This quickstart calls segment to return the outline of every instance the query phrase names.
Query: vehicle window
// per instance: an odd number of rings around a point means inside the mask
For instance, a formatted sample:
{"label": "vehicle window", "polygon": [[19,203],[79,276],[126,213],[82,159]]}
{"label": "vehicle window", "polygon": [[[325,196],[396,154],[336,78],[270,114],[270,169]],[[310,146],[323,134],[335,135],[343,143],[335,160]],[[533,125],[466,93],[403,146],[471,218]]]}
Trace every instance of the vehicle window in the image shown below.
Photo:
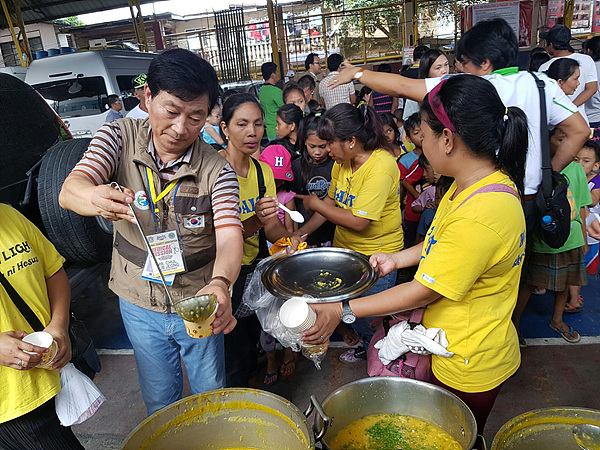
{"label": "vehicle window", "polygon": [[76,79],[56,81],[37,84],[33,86],[50,104],[62,119],[100,114],[106,112],[106,98],[108,94],[103,77],[80,77]]}
{"label": "vehicle window", "polygon": [[133,95],[134,90],[132,86],[132,80],[138,75],[117,75],[116,78],[123,104],[126,111],[129,111],[135,107],[140,102]]}

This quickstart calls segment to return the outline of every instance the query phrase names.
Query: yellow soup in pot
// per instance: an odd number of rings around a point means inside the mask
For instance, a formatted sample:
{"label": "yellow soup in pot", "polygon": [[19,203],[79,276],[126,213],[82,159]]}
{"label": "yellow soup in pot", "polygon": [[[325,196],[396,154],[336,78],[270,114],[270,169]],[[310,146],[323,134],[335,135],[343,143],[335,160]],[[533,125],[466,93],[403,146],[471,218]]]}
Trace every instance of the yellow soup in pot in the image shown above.
{"label": "yellow soup in pot", "polygon": [[406,450],[462,450],[461,445],[442,429],[419,419],[408,416],[393,414],[382,414],[378,415],[371,415],[355,421],[343,428],[335,437],[330,444],[331,450],[395,450],[399,449]]}

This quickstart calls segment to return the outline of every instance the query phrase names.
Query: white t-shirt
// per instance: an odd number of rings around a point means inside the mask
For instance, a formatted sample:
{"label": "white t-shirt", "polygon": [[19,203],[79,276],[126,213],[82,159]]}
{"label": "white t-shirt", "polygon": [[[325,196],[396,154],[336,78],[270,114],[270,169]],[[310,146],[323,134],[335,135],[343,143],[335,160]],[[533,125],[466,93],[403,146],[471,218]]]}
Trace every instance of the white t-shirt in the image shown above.
{"label": "white t-shirt", "polygon": [[[524,71],[513,74],[505,75],[494,73],[483,77],[493,84],[505,105],[518,107],[523,110],[527,118],[529,133],[529,143],[526,163],[525,186],[525,195],[531,195],[536,193],[542,180],[542,173],[541,168],[542,162],[540,128],[540,111],[539,92],[534,78],[530,73]],[[544,74],[536,74],[545,84],[547,116],[549,128],[553,127],[577,112],[577,109],[554,80],[550,79]],[[441,78],[427,78],[426,82],[427,92],[431,91],[441,80]]]}
{"label": "white t-shirt", "polygon": [[134,119],[144,119],[148,117],[148,113],[140,109],[139,104],[125,115],[128,117]]}
{"label": "white t-shirt", "polygon": [[[572,102],[580,93],[584,91],[586,83],[594,82],[598,82],[598,74],[593,59],[588,55],[577,53],[573,53],[568,56],[558,57],[554,58],[540,66],[539,72],[543,72],[547,71],[551,64],[558,59],[563,58],[568,58],[576,60],[579,64],[580,72],[579,85],[573,94],[568,97]],[[588,123],[588,118],[586,114],[586,108],[585,103],[578,107],[579,111]]]}
{"label": "white t-shirt", "polygon": [[[588,119],[590,123],[600,122],[600,93],[598,89],[597,89],[595,94],[585,103],[585,108]],[[600,61],[594,63],[599,80],[600,78]]]}

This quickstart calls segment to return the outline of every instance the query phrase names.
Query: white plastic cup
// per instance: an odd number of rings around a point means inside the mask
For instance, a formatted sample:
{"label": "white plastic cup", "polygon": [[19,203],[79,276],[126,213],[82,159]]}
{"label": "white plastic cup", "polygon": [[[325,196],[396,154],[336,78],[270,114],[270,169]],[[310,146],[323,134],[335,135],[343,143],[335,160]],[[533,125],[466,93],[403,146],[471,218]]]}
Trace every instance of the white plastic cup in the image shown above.
{"label": "white plastic cup", "polygon": [[[58,346],[51,334],[43,331],[39,332],[36,332],[29,334],[22,339],[22,341],[41,347],[50,349],[47,353],[42,354],[42,360],[35,368],[50,368],[58,350]],[[34,352],[25,351],[25,353],[32,354],[37,354]]]}
{"label": "white plastic cup", "polygon": [[283,325],[294,334],[300,334],[314,325],[316,321],[316,314],[304,299],[300,298],[291,298],[282,305],[279,312],[279,318]]}

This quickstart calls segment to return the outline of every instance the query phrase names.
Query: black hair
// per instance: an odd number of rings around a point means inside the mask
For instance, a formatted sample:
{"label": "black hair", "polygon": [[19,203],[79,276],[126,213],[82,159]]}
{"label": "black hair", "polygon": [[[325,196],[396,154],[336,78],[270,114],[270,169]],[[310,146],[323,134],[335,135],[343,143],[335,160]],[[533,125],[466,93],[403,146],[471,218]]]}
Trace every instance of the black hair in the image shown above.
{"label": "black hair", "polygon": [[551,59],[547,53],[543,52],[539,52],[535,53],[531,53],[529,57],[528,66],[527,70],[530,72],[538,72],[541,65],[547,62]]}
{"label": "black hair", "polygon": [[330,72],[337,71],[342,63],[343,63],[344,59],[342,55],[338,53],[334,53],[327,58],[327,65],[328,69]]}
{"label": "black hair", "polygon": [[360,91],[356,99],[356,105],[357,105],[362,101],[363,101],[365,96],[370,94],[372,91],[372,89],[366,86],[363,86]]}
{"label": "black hair", "polygon": [[392,114],[388,112],[383,112],[385,113],[379,113],[380,118],[383,126],[387,125],[391,127],[394,131],[394,138],[392,142],[397,143],[400,138],[397,125]]}
{"label": "black hair", "polygon": [[[529,137],[528,137],[527,118],[522,110],[516,107],[506,108],[493,85],[482,77],[471,75],[453,76],[443,84],[438,94],[444,109],[457,134],[472,154],[480,158],[488,159],[507,174],[515,184],[521,195],[524,190],[525,162]],[[428,93],[421,105],[421,112],[425,114],[423,118],[436,135],[440,135],[445,127],[438,119],[430,106]]]}
{"label": "black hair", "polygon": [[579,63],[575,60],[570,58],[559,58],[552,62],[546,72],[547,76],[555,80],[561,80],[566,81],[572,76],[575,71],[575,69],[579,67]]}
{"label": "black hair", "polygon": [[600,36],[595,36],[583,42],[583,47],[584,51],[589,51],[589,55],[597,62],[600,61]]}
{"label": "black hair", "polygon": [[389,145],[383,131],[383,125],[380,118],[373,108],[363,105],[357,108],[352,105],[347,103],[343,103],[335,106],[324,113],[323,118],[319,123],[318,132],[319,138],[329,142],[334,141],[342,141],[354,137],[360,142],[366,151],[373,151],[380,148],[387,149]]}
{"label": "black hair", "polygon": [[218,79],[215,71],[210,64],[199,56],[188,50],[180,49],[172,49],[155,56],[150,63],[147,76],[147,83],[153,98],[163,91],[173,95],[184,101],[192,101],[203,95],[208,95],[210,112],[218,100],[220,92]]}
{"label": "black hair", "polygon": [[460,62],[464,57],[477,66],[480,66],[487,58],[493,67],[493,70],[516,66],[518,65],[518,39],[510,25],[503,19],[497,18],[495,19],[479,22],[463,35],[457,44],[455,55]]}
{"label": "black hair", "polygon": [[224,103],[222,111],[222,120],[228,126],[230,122],[237,109],[244,104],[251,103],[257,106],[261,112],[264,118],[264,112],[262,107],[259,101],[253,95],[246,93],[236,93],[238,94],[231,95]]}
{"label": "black hair", "polygon": [[418,160],[418,165],[421,169],[426,170],[426,168],[430,166],[430,164],[427,158],[423,152],[419,157]]}
{"label": "black hair", "polygon": [[309,108],[310,114],[318,113],[322,113],[326,112],[324,107],[320,105],[318,101],[314,99],[311,99],[307,104]]}
{"label": "black hair", "polygon": [[110,108],[111,106],[119,101],[119,99],[118,95],[114,94],[112,94],[107,96],[107,103]]}
{"label": "black hair", "polygon": [[441,191],[447,192],[451,186],[454,181],[454,177],[445,176],[441,175],[438,179],[435,184],[436,188],[436,193],[439,189]]}
{"label": "black hair", "polygon": [[277,73],[277,65],[273,62],[266,62],[261,65],[261,71],[263,79],[266,81],[270,78],[272,74]]}
{"label": "black hair", "polygon": [[589,139],[583,144],[582,148],[588,148],[593,150],[595,154],[596,162],[600,162],[600,144],[596,141]]}
{"label": "black hair", "polygon": [[413,130],[417,127],[420,127],[421,121],[421,117],[420,112],[412,113],[409,117],[408,116],[404,122],[404,128],[406,131],[408,133]]}
{"label": "black hair", "polygon": [[317,53],[309,53],[306,58],[305,61],[304,66],[305,64],[305,70],[309,70],[309,66],[314,63],[314,57],[319,55],[315,54]]}
{"label": "black hair", "polygon": [[302,120],[298,132],[298,137],[296,143],[296,151],[300,153],[302,157],[300,164],[302,185],[307,183],[310,172],[309,158],[310,158],[306,145],[306,141],[310,135],[316,135],[318,138],[318,127],[319,123],[323,117],[321,113],[311,113]]}
{"label": "black hair", "polygon": [[391,73],[392,69],[390,64],[384,63],[378,66],[377,72],[384,73]]}
{"label": "black hair", "polygon": [[287,99],[290,94],[295,91],[299,92],[305,100],[304,91],[296,84],[292,82],[289,82],[284,88],[282,94],[284,105],[287,101]]}
{"label": "black hair", "polygon": [[227,89],[229,90],[225,90],[221,95],[221,103],[224,104],[227,100],[230,97],[236,94],[237,94],[241,93],[236,89]]}
{"label": "black hair", "polygon": [[284,104],[279,108],[277,112],[277,116],[281,118],[286,124],[296,124],[296,130],[298,130],[301,121],[304,115],[304,111],[301,110],[297,105],[293,104]]}
{"label": "black hair", "polygon": [[414,62],[419,61],[423,54],[428,50],[429,50],[429,47],[425,45],[419,45],[414,48],[413,53],[413,60]]}
{"label": "black hair", "polygon": [[425,52],[422,56],[420,62],[418,76],[419,79],[429,78],[429,72],[431,68],[437,59],[445,53],[437,49],[430,49]]}
{"label": "black hair", "polygon": [[300,89],[304,89],[309,86],[312,91],[316,88],[316,84],[313,77],[310,75],[302,75],[304,76],[300,77],[297,83]]}

